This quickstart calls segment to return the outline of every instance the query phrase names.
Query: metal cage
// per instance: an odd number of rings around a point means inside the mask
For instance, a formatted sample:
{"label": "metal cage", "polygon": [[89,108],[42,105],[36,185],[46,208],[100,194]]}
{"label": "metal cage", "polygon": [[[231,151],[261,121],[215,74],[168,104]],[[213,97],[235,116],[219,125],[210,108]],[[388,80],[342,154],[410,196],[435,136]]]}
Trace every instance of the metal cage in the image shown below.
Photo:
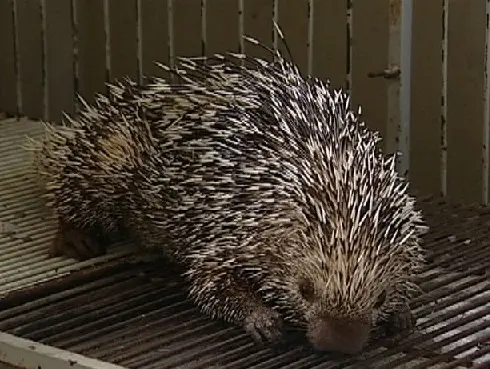
{"label": "metal cage", "polygon": [[[488,209],[490,97],[489,0],[160,0],[0,0],[0,158],[0,360],[24,368],[265,368],[490,368],[490,246],[490,213]],[[129,243],[115,244],[105,256],[80,263],[65,257],[49,258],[46,251],[56,229],[56,220],[44,208],[37,183],[31,172],[29,154],[19,149],[27,136],[42,134],[40,120],[60,121],[63,112],[76,113],[78,94],[91,102],[95,93],[105,93],[105,82],[127,75],[142,82],[145,75],[165,75],[153,65],[154,60],[173,65],[176,57],[238,51],[266,58],[270,56],[243,40],[245,33],[274,48],[283,48],[272,21],[279,23],[291,48],[293,59],[303,73],[330,80],[333,86],[350,89],[355,104],[361,104],[366,124],[382,134],[385,152],[402,151],[397,169],[409,178],[432,231],[424,240],[430,259],[420,281],[425,293],[412,302],[418,322],[418,331],[395,342],[386,339],[373,343],[360,358],[348,358],[312,353],[299,343],[283,350],[255,345],[240,329],[203,317],[185,297],[185,284],[170,271],[161,272],[161,267],[144,256],[133,255]]]}

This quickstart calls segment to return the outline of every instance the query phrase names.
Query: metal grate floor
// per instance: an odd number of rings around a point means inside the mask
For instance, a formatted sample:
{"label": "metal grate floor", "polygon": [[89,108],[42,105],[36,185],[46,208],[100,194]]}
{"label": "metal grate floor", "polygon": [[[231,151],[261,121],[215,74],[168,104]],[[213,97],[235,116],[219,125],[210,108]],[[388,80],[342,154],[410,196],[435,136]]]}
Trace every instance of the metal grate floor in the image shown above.
{"label": "metal grate floor", "polygon": [[383,368],[482,368],[490,368],[490,209],[476,206],[456,206],[428,199],[420,204],[432,229],[426,240],[430,263],[421,279],[425,293],[412,303],[418,322],[418,331],[396,342],[385,339],[374,343],[361,357],[353,358],[314,353],[300,341],[291,340],[288,345],[274,348],[256,345],[238,328],[207,319],[185,298],[185,287],[172,269],[157,261],[150,262],[130,257],[127,244],[113,247],[109,255],[94,261],[80,263],[64,258],[47,259],[46,250],[54,231],[54,222],[44,211],[33,178],[26,174],[27,159],[18,147],[26,133],[40,133],[38,123],[11,120],[0,123],[0,223],[8,224],[7,231],[0,229],[0,290],[3,295],[0,301],[0,330],[22,337],[134,369],[171,368]]}
{"label": "metal grate floor", "polygon": [[117,245],[111,254],[82,263],[78,263],[72,259],[59,257],[51,259],[47,256],[46,249],[56,230],[56,223],[52,214],[46,210],[40,197],[42,190],[32,174],[32,158],[29,152],[25,151],[22,147],[25,143],[25,136],[36,137],[42,133],[42,127],[39,122],[35,122],[23,119],[7,119],[0,122],[0,263],[0,297],[6,293],[25,288],[50,279],[66,275],[73,271],[82,269],[110,261],[131,256],[129,245]]}

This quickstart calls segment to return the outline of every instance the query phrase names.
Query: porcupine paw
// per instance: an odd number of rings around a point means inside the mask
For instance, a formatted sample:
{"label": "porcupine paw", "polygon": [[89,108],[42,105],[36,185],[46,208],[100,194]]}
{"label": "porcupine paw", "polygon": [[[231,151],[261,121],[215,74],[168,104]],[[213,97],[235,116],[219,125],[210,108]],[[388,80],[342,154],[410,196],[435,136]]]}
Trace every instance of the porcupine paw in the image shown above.
{"label": "porcupine paw", "polygon": [[278,342],[282,336],[282,329],[283,327],[282,320],[279,314],[270,308],[260,307],[252,312],[245,320],[244,325],[245,330],[249,333],[256,342]]}
{"label": "porcupine paw", "polygon": [[52,257],[64,255],[74,258],[81,261],[85,260],[105,254],[106,250],[98,237],[93,236],[89,233],[78,229],[75,227],[64,224],[60,224],[59,228],[50,250],[50,256]]}
{"label": "porcupine paw", "polygon": [[413,332],[416,324],[416,319],[408,308],[400,312],[394,313],[388,317],[388,319],[385,323],[385,330],[388,335],[401,335]]}

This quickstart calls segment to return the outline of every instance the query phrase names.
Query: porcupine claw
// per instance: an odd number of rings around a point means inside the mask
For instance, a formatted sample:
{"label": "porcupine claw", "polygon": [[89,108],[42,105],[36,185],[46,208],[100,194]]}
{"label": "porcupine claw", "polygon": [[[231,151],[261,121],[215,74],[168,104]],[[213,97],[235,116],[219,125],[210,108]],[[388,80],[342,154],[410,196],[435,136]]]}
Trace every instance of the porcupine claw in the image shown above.
{"label": "porcupine claw", "polygon": [[106,250],[105,248],[97,238],[92,236],[87,232],[82,231],[74,227],[62,222],[60,222],[59,228],[50,250],[50,256],[52,257],[64,255],[74,258],[81,261],[105,254]]}
{"label": "porcupine claw", "polygon": [[245,319],[244,326],[245,330],[249,333],[256,342],[261,342],[265,341],[272,342],[276,342],[282,337],[282,321],[278,313],[269,308],[261,307],[254,311]]}

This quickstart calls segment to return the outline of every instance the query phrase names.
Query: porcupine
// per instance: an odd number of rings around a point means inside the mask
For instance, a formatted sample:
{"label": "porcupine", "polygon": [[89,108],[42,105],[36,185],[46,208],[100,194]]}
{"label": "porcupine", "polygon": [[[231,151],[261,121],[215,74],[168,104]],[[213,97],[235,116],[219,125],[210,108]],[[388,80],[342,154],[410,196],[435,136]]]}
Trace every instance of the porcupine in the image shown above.
{"label": "porcupine", "polygon": [[408,304],[416,289],[415,278],[423,263],[421,236],[428,230],[421,214],[415,207],[415,199],[407,192],[408,182],[395,171],[395,155],[385,155],[377,147],[380,134],[367,128],[358,111],[352,110],[349,94],[317,79],[303,77],[294,63],[286,60],[280,52],[275,52],[275,60],[271,62],[231,53],[206,58],[205,63],[189,58],[180,58],[178,68],[161,67],[178,75],[180,79],[173,84],[157,77],[144,87],[128,79],[111,84],[107,96],[98,96],[93,106],[86,104],[75,118],[67,117],[63,128],[46,123],[46,137],[34,146],[46,185],[46,195],[59,218],[60,224],[52,255],[64,253],[83,259],[106,252],[101,236],[115,230],[127,229],[140,246],[162,250],[176,263],[183,266],[190,285],[189,295],[206,314],[242,326],[256,340],[277,341],[282,335],[284,322],[303,328],[313,348],[357,354],[365,345],[374,327],[386,324],[409,330],[413,323]]}

